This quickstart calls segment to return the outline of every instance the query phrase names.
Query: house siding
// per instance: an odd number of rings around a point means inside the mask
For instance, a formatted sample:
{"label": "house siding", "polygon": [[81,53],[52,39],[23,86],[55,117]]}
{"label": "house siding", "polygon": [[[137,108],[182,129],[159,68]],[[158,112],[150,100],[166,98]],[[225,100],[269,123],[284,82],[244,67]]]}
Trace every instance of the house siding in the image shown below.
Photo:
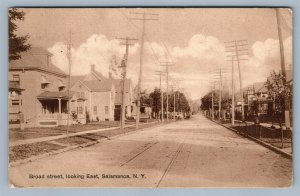
{"label": "house siding", "polygon": [[[22,104],[20,108],[24,115],[25,125],[29,127],[33,126],[37,126],[37,119],[38,115],[42,113],[42,106],[41,102],[36,97],[41,93],[45,91],[58,91],[58,81],[59,79],[65,82],[66,77],[60,76],[46,72],[38,71],[40,70],[10,70],[8,74],[9,80],[12,80],[13,75],[20,75],[20,88],[24,90],[20,96]],[[52,82],[47,89],[41,89],[41,77],[42,75],[46,77],[48,81],[52,81]],[[10,108],[9,111],[10,113]]]}

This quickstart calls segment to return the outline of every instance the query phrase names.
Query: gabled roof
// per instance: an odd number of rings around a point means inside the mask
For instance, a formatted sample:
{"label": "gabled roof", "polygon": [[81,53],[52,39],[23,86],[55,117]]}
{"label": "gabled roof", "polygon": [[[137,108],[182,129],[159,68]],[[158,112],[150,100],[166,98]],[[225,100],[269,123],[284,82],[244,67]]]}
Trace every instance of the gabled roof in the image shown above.
{"label": "gabled roof", "polygon": [[86,75],[75,76],[71,76],[70,83],[71,85],[69,86],[72,86],[78,81],[82,82],[89,90],[93,91],[102,92],[111,91],[113,83],[111,79],[107,78],[101,74],[102,73],[95,71],[90,72],[96,77],[96,79],[90,80],[85,80]]}
{"label": "gabled roof", "polygon": [[107,91],[111,91],[112,87],[112,81],[106,80],[100,80],[102,81],[96,80],[90,80],[88,81],[81,81],[92,91],[99,91],[99,92],[103,91],[103,92]]}
{"label": "gabled roof", "polygon": [[[112,79],[115,87],[116,92],[121,93],[122,91],[123,80],[121,79]],[[125,84],[125,92],[129,92],[131,84],[131,80],[127,78]]]}
{"label": "gabled roof", "polygon": [[258,82],[253,84],[254,92],[256,93],[263,92],[261,93],[267,92],[267,90],[265,86],[265,83],[263,82]]}
{"label": "gabled roof", "polygon": [[21,58],[17,60],[13,60],[9,62],[9,70],[26,69],[32,69],[45,71],[65,77],[68,75],[59,68],[52,64],[49,59],[49,58],[53,55],[46,50],[46,49],[39,47],[32,47],[30,50],[23,53],[21,53]]}

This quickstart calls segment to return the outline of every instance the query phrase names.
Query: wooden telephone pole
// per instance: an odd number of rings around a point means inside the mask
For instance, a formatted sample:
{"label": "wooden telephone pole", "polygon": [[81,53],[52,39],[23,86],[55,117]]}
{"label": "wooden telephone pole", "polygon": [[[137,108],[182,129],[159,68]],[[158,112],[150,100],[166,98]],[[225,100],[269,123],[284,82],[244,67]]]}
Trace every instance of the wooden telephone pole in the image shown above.
{"label": "wooden telephone pole", "polygon": [[[249,56],[247,46],[249,45],[245,42],[247,42],[247,40],[235,40],[233,41],[225,42],[226,46],[225,46],[227,50],[225,51],[230,54],[226,56],[229,57],[228,61],[232,61],[232,66],[234,66],[234,61],[236,61],[238,66],[239,74],[240,93],[241,104],[242,120],[243,122],[244,120],[244,99],[242,87],[242,78],[240,66],[240,61],[247,60],[249,59],[243,58],[243,56]],[[234,73],[235,72],[231,73],[234,74]],[[232,70],[234,70],[233,68]]]}
{"label": "wooden telephone pole", "polygon": [[67,46],[67,50],[68,66],[69,70],[68,81],[68,112],[67,125],[67,129],[66,134],[68,138],[69,132],[70,121],[71,111],[71,102],[70,89],[71,85],[70,87],[71,74],[72,58],[71,48],[72,46],[72,33],[70,30],[69,34],[69,38]]}
{"label": "wooden telephone pole", "polygon": [[166,73],[161,71],[155,71],[159,74],[155,74],[160,76],[160,85],[161,99],[161,121],[163,124],[163,117],[164,119],[163,115],[164,113],[163,106],[164,106],[163,101],[164,103],[163,98],[162,83],[162,75]]}
{"label": "wooden telephone pole", "polygon": [[[145,21],[154,20],[158,20],[158,19],[153,17],[153,16],[158,16],[158,14],[149,13],[143,12],[144,13],[135,12],[130,13],[136,15],[141,15],[141,17],[139,18],[129,18],[132,20],[138,20],[142,21],[142,30],[141,41],[140,60],[140,68],[138,81],[137,96],[137,101],[136,120],[136,128],[137,130],[139,126],[140,116],[140,108],[141,86],[141,82],[143,70],[143,56],[144,46],[145,28]],[[151,19],[150,16],[152,16],[152,17]]]}
{"label": "wooden telephone pole", "polygon": [[[281,71],[283,78],[283,84],[285,87],[286,83],[286,73],[285,62],[284,49],[282,37],[281,24],[279,9],[280,8],[275,8],[277,22],[278,36],[279,41],[280,55]],[[290,120],[289,105],[290,105],[288,96],[286,95],[285,94],[284,101],[284,112],[285,124],[287,129],[290,129]]]}
{"label": "wooden telephone pole", "polygon": [[174,64],[171,62],[161,62],[161,66],[165,66],[166,68],[166,85],[167,87],[166,92],[167,90],[166,95],[167,97],[166,114],[167,112],[166,116],[166,120],[168,123],[168,116],[169,108],[168,97],[169,81],[169,66],[173,66]]}
{"label": "wooden telephone pole", "polygon": [[174,97],[173,101],[174,101],[173,105],[174,103],[173,107],[174,105],[173,112],[173,119],[175,122],[175,117],[176,107],[175,102],[176,104],[176,94],[174,90],[174,87],[177,87],[174,85],[170,85],[170,86],[172,90],[173,95],[174,93],[173,99]]}
{"label": "wooden telephone pole", "polygon": [[139,39],[131,38],[125,37],[127,38],[118,38],[116,39],[125,40],[125,41],[126,42],[121,45],[125,45],[126,49],[124,61],[125,62],[120,64],[122,65],[119,67],[123,68],[122,79],[122,101],[121,118],[121,128],[124,129],[125,127],[125,117],[126,103],[125,105],[126,99],[126,76],[128,61],[129,46],[134,45],[128,42],[132,41],[136,41]]}

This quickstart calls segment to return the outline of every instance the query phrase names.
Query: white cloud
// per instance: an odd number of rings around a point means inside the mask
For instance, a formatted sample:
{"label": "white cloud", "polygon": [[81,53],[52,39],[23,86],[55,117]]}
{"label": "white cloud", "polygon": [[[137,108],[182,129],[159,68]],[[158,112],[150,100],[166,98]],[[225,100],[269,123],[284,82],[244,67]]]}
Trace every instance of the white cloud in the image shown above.
{"label": "white cloud", "polygon": [[[159,76],[155,75],[155,71],[160,70],[164,70],[164,67],[160,66],[158,61],[174,60],[175,65],[170,68],[170,83],[174,82],[179,84],[180,88],[184,88],[186,92],[190,93],[192,98],[197,98],[203,95],[210,90],[210,83],[213,79],[213,72],[220,68],[227,69],[227,80],[231,80],[231,62],[226,61],[226,56],[225,47],[222,41],[215,37],[197,34],[190,38],[185,46],[172,46],[167,44],[170,54],[167,55],[165,46],[161,43],[155,42],[145,42],[144,66],[143,67],[142,88],[151,91],[155,86],[159,86]],[[121,46],[119,40],[109,40],[103,35],[94,34],[88,38],[86,42],[82,44],[77,48],[72,48],[72,74],[75,75],[88,73],[90,69],[90,64],[95,64],[97,70],[107,75],[109,69],[110,61],[115,54],[119,63],[125,52],[125,47]],[[280,70],[280,60],[278,40],[270,39],[263,41],[258,41],[249,47],[249,61],[242,61],[240,63],[243,81],[243,86],[258,82],[265,81],[271,70]],[[139,44],[136,44],[129,48],[130,53],[127,70],[127,76],[136,84],[138,79],[139,67]],[[67,72],[68,68],[68,61],[66,55],[67,49],[65,43],[57,42],[49,50],[53,55],[52,62],[63,70]],[[288,37],[284,42],[285,56],[286,64],[289,65],[292,61],[292,38]],[[237,65],[235,62],[235,79],[237,87],[239,86]],[[165,88],[165,78],[163,78],[163,88]]]}
{"label": "white cloud", "polygon": [[[91,64],[95,64],[96,70],[100,71],[105,75],[107,75],[109,70],[110,62],[114,54],[119,62],[125,53],[125,46],[121,45],[119,40],[114,39],[109,41],[104,35],[98,34],[94,34],[89,37],[86,42],[82,44],[77,48],[72,48],[71,53],[72,51],[72,60],[71,75],[79,75],[86,74],[89,72]],[[51,48],[47,49],[53,54],[52,60],[53,64],[54,64],[66,72],[68,72],[67,47],[65,43],[59,42],[54,44]],[[136,44],[130,47],[129,54],[135,54],[139,46]]]}

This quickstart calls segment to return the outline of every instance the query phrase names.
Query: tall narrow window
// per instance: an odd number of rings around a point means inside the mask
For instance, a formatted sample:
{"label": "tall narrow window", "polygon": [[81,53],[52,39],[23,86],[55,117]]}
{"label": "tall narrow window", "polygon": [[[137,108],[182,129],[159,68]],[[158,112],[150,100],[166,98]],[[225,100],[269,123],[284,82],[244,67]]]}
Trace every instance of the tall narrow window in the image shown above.
{"label": "tall narrow window", "polygon": [[13,81],[18,82],[20,82],[20,75],[13,75]]}
{"label": "tall narrow window", "polygon": [[84,107],[80,106],[78,108],[78,114],[83,114],[83,108]]}
{"label": "tall narrow window", "polygon": [[107,106],[105,106],[105,114],[108,114],[109,112],[109,107]]}
{"label": "tall narrow window", "polygon": [[47,80],[45,76],[42,75],[41,78],[41,88],[44,89],[48,88],[50,83],[51,83],[51,82]]}
{"label": "tall narrow window", "polygon": [[97,113],[97,106],[94,106],[93,109],[93,114],[96,115]]}

